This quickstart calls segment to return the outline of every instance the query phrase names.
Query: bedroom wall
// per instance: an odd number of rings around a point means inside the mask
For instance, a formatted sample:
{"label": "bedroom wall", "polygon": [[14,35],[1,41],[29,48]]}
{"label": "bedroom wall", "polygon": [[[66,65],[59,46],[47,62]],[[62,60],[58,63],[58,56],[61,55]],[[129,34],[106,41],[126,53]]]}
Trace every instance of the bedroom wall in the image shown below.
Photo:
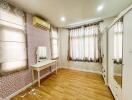
{"label": "bedroom wall", "polygon": [[[48,50],[47,49],[48,53],[48,54],[49,59],[51,55],[50,44],[50,36],[48,31],[45,31],[40,29],[33,26],[32,25],[32,16],[31,14],[27,14],[27,38],[28,42],[27,40],[28,46],[28,56],[29,66],[31,65],[36,63],[36,54],[35,56],[36,48],[39,46],[46,46]],[[4,98],[8,96],[22,88],[31,82],[31,73],[30,66],[29,69],[22,71],[11,74],[7,76],[0,77],[0,97]],[[49,73],[49,69],[48,69],[43,72],[40,74],[45,75],[47,73]]]}
{"label": "bedroom wall", "polygon": [[[67,60],[68,46],[68,30],[66,29],[59,29],[60,37],[60,59],[59,63],[60,61],[60,66],[64,68],[75,69],[79,70],[92,72],[101,73],[102,65],[103,64],[97,63],[82,62],[74,61],[69,61]],[[104,19],[104,22],[100,24],[101,32],[102,33],[105,28],[112,22],[114,17],[110,18],[108,18]]]}

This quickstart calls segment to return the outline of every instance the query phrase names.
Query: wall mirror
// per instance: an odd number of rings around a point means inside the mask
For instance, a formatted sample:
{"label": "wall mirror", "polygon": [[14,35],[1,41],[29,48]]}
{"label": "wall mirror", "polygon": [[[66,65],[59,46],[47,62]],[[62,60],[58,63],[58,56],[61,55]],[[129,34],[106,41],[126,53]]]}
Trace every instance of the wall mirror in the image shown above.
{"label": "wall mirror", "polygon": [[113,76],[118,85],[120,85],[121,88],[122,86],[122,66],[123,58],[122,60],[123,56],[123,52],[122,54],[123,48],[123,19],[122,18],[116,22],[113,27],[114,27],[114,39],[113,37],[114,41],[114,49],[113,47],[114,51],[114,59],[113,60],[114,66],[113,70],[114,74]]}

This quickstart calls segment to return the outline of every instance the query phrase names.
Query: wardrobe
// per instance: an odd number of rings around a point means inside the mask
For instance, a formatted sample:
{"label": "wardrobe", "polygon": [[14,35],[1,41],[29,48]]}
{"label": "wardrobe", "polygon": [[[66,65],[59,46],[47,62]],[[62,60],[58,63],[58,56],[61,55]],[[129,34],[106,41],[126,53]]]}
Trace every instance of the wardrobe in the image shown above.
{"label": "wardrobe", "polygon": [[116,100],[132,100],[132,5],[120,13],[104,32],[102,36],[103,42],[104,51],[103,54],[103,68],[102,72],[105,82],[105,83],[110,89],[115,99]]}

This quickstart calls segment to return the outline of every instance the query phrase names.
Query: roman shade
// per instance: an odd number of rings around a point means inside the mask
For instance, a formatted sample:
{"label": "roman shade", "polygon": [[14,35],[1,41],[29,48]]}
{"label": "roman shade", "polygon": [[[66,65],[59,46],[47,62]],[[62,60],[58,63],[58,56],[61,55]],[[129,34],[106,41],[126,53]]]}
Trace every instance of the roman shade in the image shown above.
{"label": "roman shade", "polygon": [[9,4],[5,1],[1,1],[3,2],[0,2],[0,76],[7,75],[11,73],[17,71],[21,71],[19,70],[27,68],[27,51],[26,40],[25,23],[25,13],[17,8],[16,8]]}

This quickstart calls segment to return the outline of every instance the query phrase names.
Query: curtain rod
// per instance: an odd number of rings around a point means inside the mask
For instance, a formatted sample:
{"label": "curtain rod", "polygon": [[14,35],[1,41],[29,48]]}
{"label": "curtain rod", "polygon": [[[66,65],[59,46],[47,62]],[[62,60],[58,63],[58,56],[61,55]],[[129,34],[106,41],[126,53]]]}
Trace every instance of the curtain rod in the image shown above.
{"label": "curtain rod", "polygon": [[70,30],[71,29],[75,29],[83,27],[85,27],[93,25],[97,25],[102,22],[103,22],[103,20],[99,20],[101,21],[93,22],[86,24],[78,26],[67,28],[65,28]]}

